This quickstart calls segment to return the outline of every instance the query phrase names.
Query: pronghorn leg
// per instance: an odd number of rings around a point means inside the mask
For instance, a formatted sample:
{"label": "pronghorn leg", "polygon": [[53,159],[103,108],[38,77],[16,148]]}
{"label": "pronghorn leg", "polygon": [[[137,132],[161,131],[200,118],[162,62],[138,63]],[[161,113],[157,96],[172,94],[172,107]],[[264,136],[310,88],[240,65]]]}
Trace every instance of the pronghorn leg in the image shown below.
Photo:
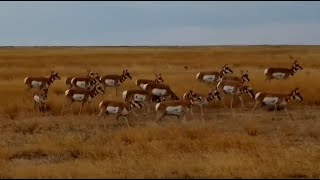
{"label": "pronghorn leg", "polygon": [[118,87],[115,87],[116,95],[117,96],[118,95],[117,90],[118,92]]}
{"label": "pronghorn leg", "polygon": [[84,102],[82,102],[81,105],[80,110],[78,115],[80,115],[82,111],[84,104]]}
{"label": "pronghorn leg", "polygon": [[250,117],[250,121],[252,118],[254,113],[260,104],[260,102],[256,102],[252,110],[251,116]]}
{"label": "pronghorn leg", "polygon": [[[66,104],[71,105],[71,111],[72,109],[72,101],[67,100],[64,104],[62,108],[61,114],[60,115],[62,116],[64,111],[65,105],[68,105]],[[68,102],[69,102],[69,103],[68,104]]]}
{"label": "pronghorn leg", "polygon": [[133,113],[135,117],[138,117],[138,114],[134,111],[131,112]]}
{"label": "pronghorn leg", "polygon": [[276,110],[278,106],[275,104],[274,106],[273,117],[272,115],[272,120],[274,120]]}
{"label": "pronghorn leg", "polygon": [[284,109],[288,117],[292,120],[294,120],[292,116],[290,114],[285,106],[284,105]]}
{"label": "pronghorn leg", "polygon": [[162,111],[158,112],[157,113],[156,123],[157,123],[165,116],[165,112],[160,112]]}
{"label": "pronghorn leg", "polygon": [[241,102],[242,108],[245,108],[242,97],[240,95],[239,98]]}
{"label": "pronghorn leg", "polygon": [[203,110],[204,106],[200,106],[201,115],[202,121],[203,123],[205,119],[204,118],[204,114]]}
{"label": "pronghorn leg", "polygon": [[233,99],[234,95],[231,96],[231,102],[230,107],[232,110]]}
{"label": "pronghorn leg", "polygon": [[126,123],[128,128],[130,128],[128,121],[128,117],[126,115],[125,117]]}
{"label": "pronghorn leg", "polygon": [[93,113],[95,114],[95,110],[91,103],[88,104],[92,107],[91,108]]}

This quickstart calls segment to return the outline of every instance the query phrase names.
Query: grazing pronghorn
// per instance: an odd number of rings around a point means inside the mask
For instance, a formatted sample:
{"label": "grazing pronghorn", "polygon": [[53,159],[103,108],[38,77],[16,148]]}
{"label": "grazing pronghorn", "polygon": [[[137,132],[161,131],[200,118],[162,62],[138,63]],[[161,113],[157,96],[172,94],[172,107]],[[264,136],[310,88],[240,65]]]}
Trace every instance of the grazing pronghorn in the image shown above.
{"label": "grazing pronghorn", "polygon": [[148,110],[148,109],[145,103],[151,104],[153,102],[160,102],[160,99],[158,97],[147,91],[142,89],[130,89],[132,90],[127,90],[123,91],[123,98],[125,102],[131,102],[133,100],[142,104],[143,104],[146,110],[147,112]]}
{"label": "grazing pronghorn", "polygon": [[103,86],[105,90],[106,87],[115,87],[116,91],[116,96],[118,95],[117,90],[120,85],[125,82],[126,79],[130,79],[131,80],[132,78],[130,74],[127,69],[125,70],[123,70],[122,75],[105,75],[101,77],[100,78],[100,82]]}
{"label": "grazing pronghorn", "polygon": [[[297,60],[295,60],[291,68],[273,67],[265,69],[264,74],[266,78],[269,82],[273,79],[279,80],[283,79],[287,79],[290,77],[288,76],[293,76],[297,71],[302,70],[303,70],[303,66],[302,68],[298,63]],[[290,58],[292,59],[291,55]]]}
{"label": "grazing pronghorn", "polygon": [[[243,101],[241,96],[245,93],[246,93],[252,98],[254,98],[254,92],[252,88],[248,86],[243,84],[243,83],[236,81],[231,81],[225,80],[227,81],[222,81],[217,84],[217,88],[220,93],[222,94],[222,91],[224,95],[230,94],[231,96],[231,103],[230,108],[232,108],[233,100],[234,95],[238,96],[241,102],[242,107],[244,108],[244,106]],[[225,106],[223,102],[221,101],[223,104]]]}
{"label": "grazing pronghorn", "polygon": [[38,106],[38,110],[39,112],[43,112],[47,109],[46,106],[47,106],[45,101],[46,101],[47,98],[48,88],[45,88],[40,91],[35,93],[33,93],[33,104],[34,110],[36,110],[36,106]]}
{"label": "grazing pronghorn", "polygon": [[[66,85],[70,87],[70,88],[73,87],[71,81],[73,78],[76,78],[74,77],[67,77],[65,80]],[[93,73],[90,69],[87,71],[87,75],[84,77],[92,77],[93,78],[97,76],[99,74],[95,73]]]}
{"label": "grazing pronghorn", "polygon": [[248,70],[245,71],[241,70],[241,75],[240,77],[236,76],[228,75],[223,77],[221,80],[222,81],[226,80],[237,81],[242,82],[240,83],[250,82],[249,76],[248,74]]}
{"label": "grazing pronghorn", "polygon": [[[216,90],[218,89],[213,89],[212,87],[212,91],[208,93],[207,97],[206,97],[203,95],[196,93],[195,92],[191,90],[188,92],[184,93],[183,98],[185,100],[190,100],[190,95],[198,98],[198,101],[194,101],[193,105],[199,106],[201,113],[202,120],[204,120],[204,115],[203,110],[204,106],[208,104],[210,101],[215,100],[219,101],[221,100],[219,91]],[[193,111],[193,109],[190,110]]]}
{"label": "grazing pronghorn", "polygon": [[82,89],[78,88],[70,88],[65,91],[65,94],[66,100],[62,108],[61,115],[63,114],[64,110],[64,108],[66,104],[71,105],[71,111],[72,109],[72,104],[75,102],[81,102],[81,107],[79,113],[80,116],[84,103],[86,103],[90,104],[91,107],[93,112],[95,112],[93,107],[91,104],[91,100],[96,96],[99,94],[103,94],[104,92],[104,90],[98,85],[93,87],[95,88],[91,90]]}
{"label": "grazing pronghorn", "polygon": [[[137,102],[133,100],[132,100],[129,102],[116,101],[108,100],[104,100],[106,101],[101,101],[99,105],[100,112],[98,116],[98,121],[102,115],[104,115],[103,117],[104,119],[107,115],[111,114],[115,115],[115,120],[117,121],[119,117],[120,116],[124,116],[128,127],[130,127],[128,121],[128,117],[127,119],[128,114],[132,111],[134,107],[142,108],[142,105]],[[105,126],[106,128],[106,123]]]}
{"label": "grazing pronghorn", "polygon": [[150,83],[164,83],[164,81],[161,75],[161,72],[159,75],[155,74],[156,78],[155,80],[144,79],[140,79],[136,80],[136,85],[142,89],[143,89],[144,85]]}
{"label": "grazing pronghorn", "polygon": [[24,79],[24,83],[27,87],[27,90],[30,90],[32,88],[36,88],[40,90],[44,89],[42,88],[46,88],[48,89],[51,84],[56,80],[60,80],[61,79],[57,72],[56,72],[53,70],[51,70],[51,73],[49,78],[45,77],[27,77]]}
{"label": "grazing pronghorn", "polygon": [[193,120],[193,111],[190,109],[192,109],[191,105],[195,103],[195,101],[199,101],[198,97],[195,94],[191,93],[190,93],[186,96],[188,96],[188,100],[178,100],[164,101],[160,102],[155,105],[155,109],[157,113],[156,123],[161,120],[164,116],[168,115],[172,115],[177,116],[178,120],[180,117],[180,116],[184,116],[184,120],[186,120],[186,115],[185,113],[190,111]]}
{"label": "grazing pronghorn", "polygon": [[210,83],[219,82],[225,75],[229,74],[233,74],[233,72],[230,67],[226,64],[222,67],[222,68],[220,72],[216,71],[204,71],[197,73],[196,77],[197,81],[202,82],[200,83],[205,83],[209,84]]}
{"label": "grazing pronghorn", "polygon": [[256,94],[255,95],[255,100],[256,102],[253,108],[250,119],[252,117],[254,113],[257,109],[260,105],[260,107],[265,106],[274,106],[274,110],[273,117],[275,114],[275,110],[279,107],[283,107],[287,114],[291,119],[293,119],[289,114],[285,106],[292,100],[296,100],[301,101],[303,100],[303,98],[300,93],[298,88],[296,88],[289,93],[280,93],[264,92],[260,92]]}
{"label": "grazing pronghorn", "polygon": [[179,100],[179,98],[171,89],[168,85],[160,83],[148,83],[143,86],[143,89],[158,97],[159,97],[159,99],[163,100],[167,97],[169,97],[173,100]]}

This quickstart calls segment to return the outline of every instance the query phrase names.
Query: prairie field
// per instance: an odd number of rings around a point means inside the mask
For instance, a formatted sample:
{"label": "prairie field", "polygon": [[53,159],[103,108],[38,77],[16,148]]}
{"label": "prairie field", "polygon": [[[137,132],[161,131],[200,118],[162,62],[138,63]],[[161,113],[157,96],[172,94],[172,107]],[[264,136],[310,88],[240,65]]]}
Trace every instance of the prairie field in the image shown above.
{"label": "prairie field", "polygon": [[[0,48],[0,92],[1,96],[0,107],[0,178],[320,178],[320,98],[319,94],[320,90],[320,46],[205,46],[201,47],[4,47]],[[245,109],[241,108],[240,100],[235,97],[232,109],[225,109],[220,102],[212,102],[205,108],[205,121],[201,122],[199,109],[195,108],[194,119],[188,113],[187,120],[166,116],[160,124],[155,124],[155,111],[144,115],[143,109],[135,110],[140,117],[129,116],[130,129],[122,116],[116,122],[113,116],[97,120],[98,104],[103,100],[122,100],[122,91],[129,89],[138,89],[134,81],[140,78],[155,79],[154,73],[161,73],[164,80],[180,98],[188,90],[206,94],[211,90],[208,86],[196,81],[196,74],[201,71],[215,70],[219,72],[224,64],[229,64],[235,75],[240,75],[240,70],[248,70],[250,80],[249,85],[257,92],[261,91],[289,93],[295,88],[299,88],[304,99],[302,102],[293,101],[289,103],[288,108],[294,119],[289,119],[284,111],[277,111],[275,118],[272,118],[273,111],[262,109],[257,110],[252,119],[249,118],[254,102],[248,95],[244,95]],[[133,78],[124,82],[118,89],[118,96],[115,95],[115,89],[107,89],[105,93],[94,98],[92,103],[97,113],[91,113],[90,106],[85,105],[80,116],[78,116],[80,105],[75,103],[72,110],[67,107],[63,116],[59,116],[65,99],[64,92],[67,88],[65,78],[69,76],[85,76],[88,69],[101,75],[112,74],[121,74],[123,69],[127,69]],[[44,114],[33,111],[32,94],[35,90],[27,91],[23,82],[25,77],[38,76],[49,77],[51,68],[60,74],[61,80],[54,81],[49,90],[48,97],[49,112]],[[267,67],[291,67],[293,62],[288,56],[298,57],[298,63],[304,68],[289,79],[266,81],[263,72]],[[223,99],[226,105],[230,105],[230,96]]]}

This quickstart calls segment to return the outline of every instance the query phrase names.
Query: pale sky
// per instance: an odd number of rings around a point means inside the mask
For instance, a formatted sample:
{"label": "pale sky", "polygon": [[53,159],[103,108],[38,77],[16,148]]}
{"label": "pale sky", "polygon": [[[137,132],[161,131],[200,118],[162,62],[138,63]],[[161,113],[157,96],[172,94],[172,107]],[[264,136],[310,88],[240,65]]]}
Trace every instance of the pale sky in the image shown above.
{"label": "pale sky", "polygon": [[237,1],[192,1],[137,1],[133,2],[127,1],[80,1],[76,2],[68,1],[61,2],[57,1],[46,1],[38,2],[34,1],[20,2],[0,1],[0,46],[114,46],[125,45],[129,46],[140,45],[232,45],[288,44],[320,45],[320,2],[290,1],[279,2],[275,1]]}

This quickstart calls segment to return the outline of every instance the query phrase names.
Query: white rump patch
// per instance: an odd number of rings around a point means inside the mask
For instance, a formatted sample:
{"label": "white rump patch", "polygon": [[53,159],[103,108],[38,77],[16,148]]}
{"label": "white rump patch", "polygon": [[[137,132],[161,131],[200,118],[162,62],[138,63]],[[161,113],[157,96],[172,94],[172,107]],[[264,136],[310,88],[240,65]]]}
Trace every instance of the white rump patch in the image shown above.
{"label": "white rump patch", "polygon": [[273,73],[272,76],[273,78],[278,79],[283,79],[285,75],[285,73],[276,72],[278,73]]}
{"label": "white rump patch", "polygon": [[265,69],[264,71],[264,75],[266,75],[267,74],[269,69]]}
{"label": "white rump patch", "polygon": [[226,93],[232,94],[236,94],[238,91],[235,93],[233,91],[235,87],[233,86],[224,86],[223,89]]}
{"label": "white rump patch", "polygon": [[205,82],[210,83],[214,82],[215,76],[216,75],[204,75],[202,80]]}
{"label": "white rump patch", "polygon": [[116,86],[119,84],[114,84],[117,82],[115,80],[111,79],[106,79],[105,82],[106,85],[109,86]]}
{"label": "white rump patch", "polygon": [[197,73],[196,78],[197,79],[199,79],[200,73],[201,72]]}
{"label": "white rump patch", "polygon": [[34,98],[35,101],[39,103],[43,102],[44,100],[45,99],[41,96],[35,95]]}
{"label": "white rump patch", "polygon": [[85,95],[83,94],[74,94],[73,97],[74,100],[77,101],[82,101],[84,99]]}
{"label": "white rump patch", "polygon": [[127,91],[129,90],[127,90],[123,92],[122,95],[123,99],[125,100],[127,95]]}
{"label": "white rump patch", "polygon": [[140,83],[142,84],[139,85],[141,89],[142,88],[144,90],[146,90],[146,86],[147,84]]}
{"label": "white rump patch", "polygon": [[261,93],[260,91],[259,94],[258,92],[255,96],[255,99],[257,99]]}
{"label": "white rump patch", "polygon": [[118,112],[119,108],[120,107],[108,106],[107,108],[107,112],[111,114],[116,114]]}
{"label": "white rump patch", "polygon": [[152,94],[156,95],[157,96],[162,96],[166,93],[166,89],[160,89],[156,88],[152,90]]}
{"label": "white rump patch", "polygon": [[86,87],[86,85],[85,81],[77,81],[76,84],[78,87],[83,88],[85,89]]}
{"label": "white rump patch", "polygon": [[139,101],[140,102],[145,101],[146,97],[145,95],[139,94],[134,94],[134,101]]}
{"label": "white rump patch", "polygon": [[28,78],[27,76],[24,80],[24,83],[25,85]]}
{"label": "white rump patch", "polygon": [[159,107],[160,107],[160,103],[157,103],[155,106],[156,111],[158,111]]}
{"label": "white rump patch", "polygon": [[275,105],[276,102],[278,102],[278,97],[265,97],[263,100],[263,102],[267,105]]}
{"label": "white rump patch", "polygon": [[40,87],[42,84],[42,82],[40,81],[32,81],[31,84],[32,87]]}
{"label": "white rump patch", "polygon": [[181,113],[182,106],[180,105],[178,106],[170,106],[166,107],[166,110],[167,114],[176,115],[180,115]]}

